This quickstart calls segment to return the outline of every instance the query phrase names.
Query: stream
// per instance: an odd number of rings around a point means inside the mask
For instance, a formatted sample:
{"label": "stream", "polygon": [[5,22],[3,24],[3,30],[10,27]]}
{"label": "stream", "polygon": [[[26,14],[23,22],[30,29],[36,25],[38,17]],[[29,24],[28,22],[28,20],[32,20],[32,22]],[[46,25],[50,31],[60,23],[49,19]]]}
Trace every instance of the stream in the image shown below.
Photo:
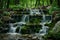
{"label": "stream", "polygon": [[[42,15],[42,19],[40,24],[42,25],[42,29],[39,30],[39,33],[35,33],[36,37],[38,37],[39,40],[43,40],[42,37],[43,36],[48,33],[48,31],[49,27],[44,25],[47,23],[45,22],[51,23],[51,21],[52,17],[50,16],[46,16],[43,11],[42,9],[40,13],[39,10],[40,9],[30,9],[30,15]],[[16,35],[20,35],[21,33],[22,25],[25,25],[27,21],[28,23],[29,21],[29,15],[24,15],[21,17],[21,21],[19,22],[13,23],[9,23],[10,29],[8,33],[7,34],[11,35],[10,38],[11,36],[14,37]],[[17,34],[16,30],[19,26],[19,32]],[[23,38],[22,40],[27,40]],[[15,40],[19,40],[21,39],[17,39]],[[9,39],[12,40],[14,39]]]}

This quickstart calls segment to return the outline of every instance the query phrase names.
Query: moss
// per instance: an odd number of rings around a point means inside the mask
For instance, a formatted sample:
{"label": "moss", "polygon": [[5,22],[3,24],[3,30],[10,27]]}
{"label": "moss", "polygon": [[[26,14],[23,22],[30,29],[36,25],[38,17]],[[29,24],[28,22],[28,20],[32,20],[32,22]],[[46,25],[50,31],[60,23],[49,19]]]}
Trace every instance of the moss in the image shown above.
{"label": "moss", "polygon": [[2,27],[3,23],[0,18],[0,27]]}
{"label": "moss", "polygon": [[3,16],[10,16],[10,13],[6,11],[3,13]]}
{"label": "moss", "polygon": [[27,34],[26,33],[30,34],[34,33],[38,33],[41,28],[41,26],[39,25],[30,25],[26,26],[22,26],[24,27],[22,28],[21,33]]}
{"label": "moss", "polygon": [[45,24],[46,27],[47,25],[50,29],[51,30],[55,25],[55,23],[51,23],[49,24]]}
{"label": "moss", "polygon": [[50,40],[48,39],[55,40],[59,40],[60,38],[60,32],[57,33],[53,32],[49,32],[49,35],[48,33],[45,37],[44,35],[45,40]]}
{"label": "moss", "polygon": [[38,18],[32,18],[34,19],[30,19],[30,23],[32,23],[39,24],[40,23],[40,19]]}

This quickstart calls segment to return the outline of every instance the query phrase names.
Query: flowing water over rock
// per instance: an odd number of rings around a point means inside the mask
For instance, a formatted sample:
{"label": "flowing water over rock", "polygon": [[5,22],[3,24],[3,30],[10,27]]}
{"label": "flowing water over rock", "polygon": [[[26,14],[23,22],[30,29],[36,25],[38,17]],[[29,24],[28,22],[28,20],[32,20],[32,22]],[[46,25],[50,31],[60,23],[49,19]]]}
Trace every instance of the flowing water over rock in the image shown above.
{"label": "flowing water over rock", "polygon": [[[9,24],[10,28],[9,33],[6,33],[10,35],[9,38],[10,36],[10,40],[12,40],[11,37],[12,36],[13,38],[15,34],[16,37],[16,35],[20,35],[21,31],[22,25],[26,24],[26,22],[29,22],[29,15],[23,15],[21,21],[20,22],[12,23]],[[42,15],[42,19],[43,19],[40,24],[42,25],[42,29],[40,29],[38,34],[35,36],[37,37],[41,40],[43,40],[42,35],[43,37],[46,33],[47,35],[48,27],[49,26],[45,26],[45,25],[48,20],[46,22],[46,16],[43,12],[42,9],[40,13],[38,9],[31,9],[30,11],[30,15],[35,15],[35,14]],[[16,30],[19,26],[19,32],[17,34]],[[49,21],[51,21],[50,19]],[[25,40],[24,38],[23,40]],[[41,14],[41,13],[42,13],[43,14]],[[47,17],[48,17],[48,16],[47,15]],[[34,38],[35,38],[35,37],[34,36]],[[20,40],[20,39],[19,38],[19,40]],[[21,38],[21,40],[22,40],[22,39]]]}
{"label": "flowing water over rock", "polygon": [[47,32],[48,26],[45,26],[46,22],[46,20],[45,15],[42,10],[40,11],[44,14],[41,15],[44,15],[42,17],[43,19],[41,23],[42,23],[42,29],[39,31],[40,35],[44,36]]}
{"label": "flowing water over rock", "polygon": [[[22,20],[20,22],[12,23],[8,24],[10,25],[10,28],[9,33],[16,33],[17,26],[18,27],[19,27],[19,33],[20,33],[22,25],[27,23],[25,22],[28,21],[29,21],[27,17],[29,16],[27,15],[23,15]],[[15,24],[16,26],[14,26]]]}
{"label": "flowing water over rock", "polygon": [[[43,10],[40,11],[42,12],[42,18],[43,19],[40,24],[42,25],[42,29],[40,29],[38,34],[39,37],[38,37],[40,40],[43,40],[42,36],[43,36],[48,33],[48,29],[50,28],[48,26],[45,26],[46,23],[47,21],[50,23],[51,23],[50,21],[51,21],[51,18],[50,18],[50,20],[48,20],[46,21],[46,15],[44,14]],[[52,17],[50,16],[50,17]],[[49,18],[48,19],[49,19]],[[39,35],[40,35],[40,36]]]}
{"label": "flowing water over rock", "polygon": [[13,27],[15,26],[13,24],[9,24],[10,26],[9,34],[10,33],[15,33],[17,27]]}
{"label": "flowing water over rock", "polygon": [[[25,22],[29,22],[29,15],[23,15],[21,21],[20,22],[12,23],[8,24],[10,25],[10,28],[9,33],[16,33],[16,31],[17,27],[20,27],[19,32],[20,33],[22,26],[20,26],[27,23]],[[30,10],[30,13],[31,15],[40,14],[39,10],[37,9],[32,9],[34,10]],[[16,26],[14,26],[15,24]]]}
{"label": "flowing water over rock", "polygon": [[41,12],[39,12],[39,9],[30,9],[30,15],[41,15]]}

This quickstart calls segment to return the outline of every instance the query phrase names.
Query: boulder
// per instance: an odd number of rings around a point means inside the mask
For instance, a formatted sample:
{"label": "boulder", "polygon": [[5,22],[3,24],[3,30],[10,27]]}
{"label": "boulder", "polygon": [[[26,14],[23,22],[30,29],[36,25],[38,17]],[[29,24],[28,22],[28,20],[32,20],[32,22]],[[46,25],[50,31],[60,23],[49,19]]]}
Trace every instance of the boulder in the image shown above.
{"label": "boulder", "polygon": [[58,21],[55,25],[53,29],[53,32],[58,33],[56,32],[60,32],[60,21]]}
{"label": "boulder", "polygon": [[2,20],[7,21],[8,21],[12,18],[8,16],[4,16],[3,15]]}
{"label": "boulder", "polygon": [[55,23],[60,20],[60,12],[58,11],[54,11],[52,17],[52,22],[56,22]]}

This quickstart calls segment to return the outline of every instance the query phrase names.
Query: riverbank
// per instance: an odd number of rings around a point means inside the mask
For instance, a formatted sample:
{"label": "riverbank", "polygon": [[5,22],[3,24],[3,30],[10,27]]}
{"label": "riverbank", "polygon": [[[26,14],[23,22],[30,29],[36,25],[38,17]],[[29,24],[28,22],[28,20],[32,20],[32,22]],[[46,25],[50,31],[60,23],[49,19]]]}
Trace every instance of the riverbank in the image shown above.
{"label": "riverbank", "polygon": [[33,34],[25,34],[13,33],[7,33],[9,34],[5,33],[7,34],[0,34],[0,40],[39,40],[37,36]]}

